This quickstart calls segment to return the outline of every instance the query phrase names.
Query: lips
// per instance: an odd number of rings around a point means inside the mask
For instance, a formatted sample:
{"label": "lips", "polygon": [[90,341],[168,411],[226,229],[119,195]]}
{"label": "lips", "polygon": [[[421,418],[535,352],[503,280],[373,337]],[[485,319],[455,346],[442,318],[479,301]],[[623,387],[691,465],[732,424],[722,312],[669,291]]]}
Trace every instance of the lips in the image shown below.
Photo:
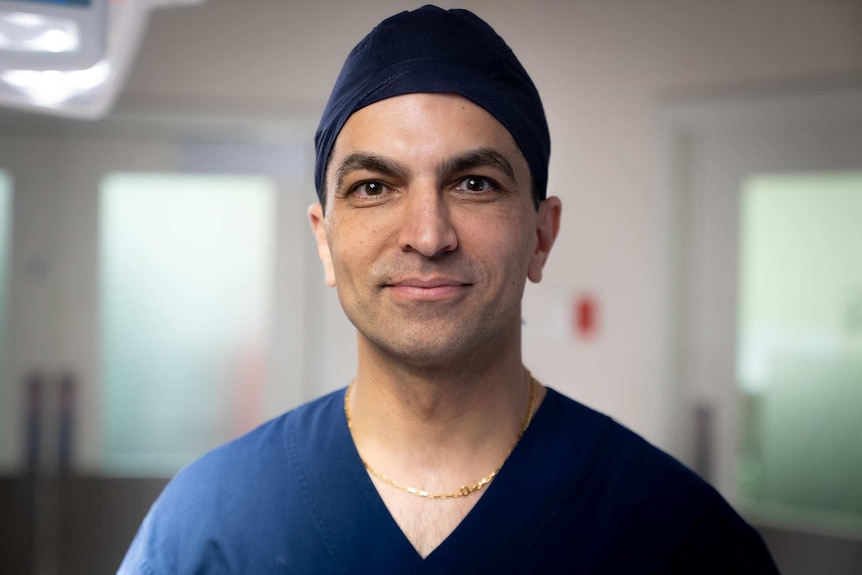
{"label": "lips", "polygon": [[470,285],[466,282],[452,278],[431,278],[427,279],[417,278],[409,278],[392,282],[388,285],[391,287],[412,287],[430,289],[449,286],[461,286]]}
{"label": "lips", "polygon": [[399,298],[412,300],[435,301],[456,297],[464,293],[472,284],[455,278],[435,277],[433,278],[406,278],[387,284],[383,287]]}

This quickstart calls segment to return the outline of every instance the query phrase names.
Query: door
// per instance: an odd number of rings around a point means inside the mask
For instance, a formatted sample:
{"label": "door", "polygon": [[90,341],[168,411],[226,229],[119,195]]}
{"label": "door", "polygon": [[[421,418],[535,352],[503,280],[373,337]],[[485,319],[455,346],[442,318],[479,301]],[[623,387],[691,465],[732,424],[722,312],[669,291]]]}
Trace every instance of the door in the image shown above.
{"label": "door", "polygon": [[667,184],[673,191],[676,209],[674,255],[678,307],[675,322],[679,428],[677,452],[717,487],[751,521],[762,529],[784,573],[857,573],[862,567],[862,334],[859,309],[862,304],[862,100],[862,88],[847,87],[758,94],[720,100],[674,104],[665,111],[668,160]]}
{"label": "door", "polygon": [[116,118],[96,124],[30,119],[4,119],[0,148],[3,206],[9,206],[4,246],[6,279],[0,392],[0,502],[15,501],[15,525],[0,526],[0,533],[18,533],[0,549],[15,573],[106,573],[115,569],[144,512],[167,479],[189,460],[316,394],[306,377],[319,368],[316,354],[307,354],[308,336],[318,334],[319,299],[306,300],[307,286],[319,284],[318,268],[304,208],[314,199],[305,150],[312,129],[306,120],[222,120],[207,118],[179,121],[155,118]]}

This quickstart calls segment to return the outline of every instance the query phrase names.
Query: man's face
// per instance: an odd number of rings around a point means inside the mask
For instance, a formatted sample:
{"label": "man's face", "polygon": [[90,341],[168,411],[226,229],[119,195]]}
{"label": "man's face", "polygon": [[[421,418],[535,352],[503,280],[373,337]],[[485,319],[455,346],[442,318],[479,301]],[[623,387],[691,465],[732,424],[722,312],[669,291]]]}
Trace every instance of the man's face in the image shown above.
{"label": "man's face", "polygon": [[318,203],[308,210],[329,285],[336,285],[343,310],[359,331],[360,343],[414,365],[428,366],[470,357],[479,362],[520,343],[521,298],[527,277],[537,282],[557,230],[560,210],[557,198],[545,200],[537,213],[532,202],[530,169],[509,132],[485,110],[460,96],[445,94],[411,94],[386,99],[357,111],[348,120],[335,143],[327,171],[327,208],[325,218]]}

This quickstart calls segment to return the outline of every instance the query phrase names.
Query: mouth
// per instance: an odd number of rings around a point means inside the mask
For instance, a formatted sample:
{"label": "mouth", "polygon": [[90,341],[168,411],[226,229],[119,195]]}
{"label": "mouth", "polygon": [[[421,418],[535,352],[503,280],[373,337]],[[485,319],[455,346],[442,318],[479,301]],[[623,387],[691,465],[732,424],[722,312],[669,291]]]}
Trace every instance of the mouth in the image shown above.
{"label": "mouth", "polygon": [[455,278],[435,277],[437,278],[407,278],[386,284],[382,287],[399,299],[423,301],[434,301],[450,299],[464,294],[472,284]]}

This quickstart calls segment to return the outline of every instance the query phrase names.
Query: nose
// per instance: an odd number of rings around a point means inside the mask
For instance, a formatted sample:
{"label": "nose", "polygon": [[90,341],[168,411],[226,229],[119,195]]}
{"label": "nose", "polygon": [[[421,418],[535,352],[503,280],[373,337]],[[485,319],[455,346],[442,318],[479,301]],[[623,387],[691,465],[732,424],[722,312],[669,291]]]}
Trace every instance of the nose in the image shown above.
{"label": "nose", "polygon": [[405,198],[401,229],[399,236],[399,246],[406,251],[414,251],[428,258],[438,257],[448,252],[455,250],[458,244],[456,232],[451,219],[450,208],[446,203],[445,199],[436,186],[427,185],[420,188],[411,189]]}

